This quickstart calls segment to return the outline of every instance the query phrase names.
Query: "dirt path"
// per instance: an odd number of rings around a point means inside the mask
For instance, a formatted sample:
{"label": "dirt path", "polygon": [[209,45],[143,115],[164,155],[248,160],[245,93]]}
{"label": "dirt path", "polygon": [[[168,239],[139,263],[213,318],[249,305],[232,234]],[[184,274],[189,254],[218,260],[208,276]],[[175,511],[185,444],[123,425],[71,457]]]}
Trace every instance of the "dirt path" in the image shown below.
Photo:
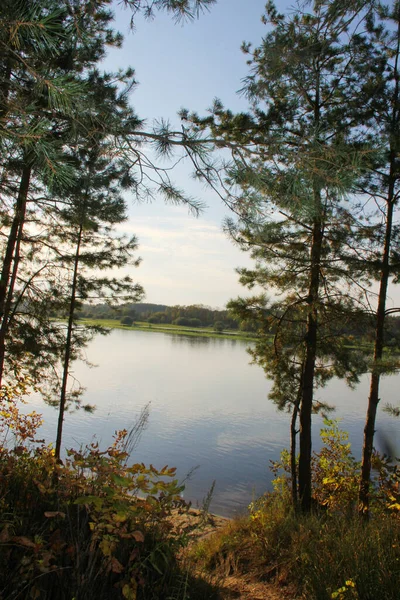
{"label": "dirt path", "polygon": [[291,597],[287,595],[283,595],[281,590],[275,585],[263,582],[258,582],[252,581],[251,576],[239,575],[241,576],[230,576],[223,580],[223,600],[289,600]]}

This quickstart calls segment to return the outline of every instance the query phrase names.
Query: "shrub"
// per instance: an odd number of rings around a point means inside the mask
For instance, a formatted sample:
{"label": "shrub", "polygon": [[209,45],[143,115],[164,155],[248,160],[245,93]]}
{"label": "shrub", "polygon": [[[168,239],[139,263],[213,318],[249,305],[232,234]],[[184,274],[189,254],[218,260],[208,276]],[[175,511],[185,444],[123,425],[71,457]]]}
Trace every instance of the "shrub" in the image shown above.
{"label": "shrub", "polygon": [[314,514],[306,516],[295,514],[291,506],[275,491],[265,496],[251,506],[250,517],[230,523],[215,535],[203,541],[192,552],[198,564],[222,575],[231,572],[243,573],[247,578],[252,575],[255,580],[277,580],[294,591],[290,597],[300,597],[309,600],[393,600],[398,597],[398,579],[400,575],[400,528],[398,520],[384,512],[375,514],[369,523],[365,523],[355,514],[346,518],[338,512]]}
{"label": "shrub", "polygon": [[[69,450],[63,464],[57,464],[51,447],[35,440],[35,430],[40,421],[38,415],[20,416],[13,393],[23,394],[26,386],[22,381],[11,388],[4,387],[0,401],[0,431],[3,443],[0,447],[0,565],[1,597],[7,599],[16,597],[59,600],[72,597],[101,600],[116,598],[153,600],[171,596],[171,589],[184,588],[181,581],[190,579],[189,574],[182,574],[176,556],[184,540],[172,530],[171,511],[183,511],[186,507],[180,496],[182,489],[175,478],[175,469],[165,467],[160,470],[140,464],[129,465],[127,446],[129,435],[126,430],[119,432],[110,447],[103,451],[94,442],[83,450]],[[5,442],[11,430],[15,433],[15,447],[9,448]],[[179,598],[187,597],[183,591]]]}
{"label": "shrub", "polygon": [[200,319],[196,318],[190,318],[189,321],[189,326],[194,327],[201,327],[202,325],[202,323]]}
{"label": "shrub", "polygon": [[280,463],[273,465],[278,475],[274,481],[274,490],[251,504],[249,517],[230,524],[215,536],[201,543],[195,551],[196,560],[210,569],[217,570],[231,569],[265,579],[273,578],[293,588],[293,597],[301,597],[310,600],[393,600],[399,597],[398,582],[400,575],[400,505],[399,490],[400,475],[398,465],[386,457],[374,456],[375,475],[371,504],[372,519],[367,523],[358,517],[356,507],[359,464],[352,455],[347,434],[339,430],[336,422],[328,421],[321,433],[324,444],[320,452],[313,454],[313,487],[315,511],[312,515],[302,515],[295,512],[291,504],[289,472],[289,452],[284,452]]}
{"label": "shrub", "polygon": [[185,317],[180,317],[176,319],[173,322],[174,325],[183,326],[189,326],[190,324],[190,319],[189,319]]}
{"label": "shrub", "polygon": [[132,317],[127,315],[120,319],[120,323],[123,325],[131,326],[133,323],[134,322]]}

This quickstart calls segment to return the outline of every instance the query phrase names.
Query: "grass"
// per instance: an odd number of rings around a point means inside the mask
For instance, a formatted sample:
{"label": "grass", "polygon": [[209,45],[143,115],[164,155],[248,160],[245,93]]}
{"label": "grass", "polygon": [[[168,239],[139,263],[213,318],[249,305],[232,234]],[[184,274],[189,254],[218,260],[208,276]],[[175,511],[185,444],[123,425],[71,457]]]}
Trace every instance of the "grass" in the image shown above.
{"label": "grass", "polygon": [[205,540],[192,550],[192,557],[197,566],[215,574],[251,575],[254,581],[272,581],[292,591],[290,597],[311,600],[396,600],[400,597],[398,584],[400,573],[400,525],[398,520],[383,514],[377,515],[368,523],[362,523],[356,514],[347,519],[340,514],[317,514],[306,516],[295,515],[282,498],[274,497],[262,507],[262,519],[259,512],[231,522],[213,536]]}
{"label": "grass", "polygon": [[137,321],[133,326],[122,325],[119,320],[105,319],[81,319],[82,324],[101,326],[112,329],[136,330],[148,332],[160,332],[175,335],[180,335],[192,337],[200,337],[224,339],[254,340],[255,336],[250,333],[240,332],[233,330],[227,330],[220,333],[215,332],[212,327],[193,328],[185,326],[181,326],[170,324],[152,324],[145,322]]}
{"label": "grass", "polygon": [[233,521],[211,538],[204,541],[192,550],[195,563],[210,572],[251,576],[254,581],[273,581],[288,586],[291,591],[290,598],[313,600],[397,600],[400,596],[398,584],[400,572],[400,474],[398,463],[385,456],[374,455],[374,474],[370,502],[371,518],[367,522],[358,516],[357,506],[360,465],[353,457],[346,432],[341,431],[335,421],[326,421],[321,433],[323,448],[313,456],[312,472],[314,508],[311,514],[303,515],[293,510],[287,468],[288,453],[283,452],[280,463],[275,464],[276,477],[273,482],[273,490],[252,503],[247,517]]}

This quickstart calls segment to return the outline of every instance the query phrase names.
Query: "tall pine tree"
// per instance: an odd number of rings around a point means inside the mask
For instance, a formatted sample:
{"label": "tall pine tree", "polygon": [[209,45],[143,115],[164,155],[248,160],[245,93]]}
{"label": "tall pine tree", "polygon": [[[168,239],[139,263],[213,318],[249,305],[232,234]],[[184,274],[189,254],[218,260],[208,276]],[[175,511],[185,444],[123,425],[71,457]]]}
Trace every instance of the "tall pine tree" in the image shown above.
{"label": "tall pine tree", "polygon": [[[255,352],[269,372],[286,364],[285,376],[277,375],[276,385],[283,387],[277,397],[282,395],[294,368],[298,389],[290,391],[290,403],[299,410],[300,430],[298,484],[301,507],[306,513],[311,507],[311,426],[316,387],[335,374],[346,377],[350,382],[357,380],[357,373],[364,368],[358,357],[351,357],[344,344],[344,321],[356,310],[361,310],[370,275],[361,270],[353,235],[359,230],[362,211],[351,198],[370,151],[362,139],[357,114],[365,96],[359,63],[365,59],[365,48],[358,38],[369,9],[364,1],[314,1],[309,11],[301,7],[287,17],[278,13],[272,2],[268,2],[265,23],[272,27],[259,48],[243,47],[249,55],[251,74],[245,81],[243,91],[252,103],[249,112],[235,115],[216,101],[210,117],[204,119],[185,113],[195,131],[210,130],[217,144],[232,149],[232,160],[225,170],[224,192],[226,200],[238,214],[238,224],[230,223],[228,228],[242,247],[250,250],[256,261],[255,270],[241,270],[241,281],[250,287],[258,285],[279,297],[268,317],[274,314],[275,346],[270,352],[258,345]],[[260,318],[266,307],[262,298],[255,309]],[[209,174],[203,170],[203,177],[210,179]],[[235,308],[244,311],[241,303]],[[252,309],[250,300],[246,310]]]}

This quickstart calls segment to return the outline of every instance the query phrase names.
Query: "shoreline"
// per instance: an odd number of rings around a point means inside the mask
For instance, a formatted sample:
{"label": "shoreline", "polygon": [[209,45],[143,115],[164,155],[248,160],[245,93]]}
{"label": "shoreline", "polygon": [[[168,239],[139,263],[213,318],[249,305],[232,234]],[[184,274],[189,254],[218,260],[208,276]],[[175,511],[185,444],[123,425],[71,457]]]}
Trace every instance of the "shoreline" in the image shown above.
{"label": "shoreline", "polygon": [[181,327],[172,325],[154,324],[150,324],[146,322],[138,322],[131,326],[121,324],[119,320],[103,319],[85,319],[79,319],[78,323],[91,326],[99,326],[108,329],[119,329],[131,331],[138,331],[163,333],[171,335],[177,335],[191,337],[204,337],[208,338],[253,341],[258,338],[253,335],[240,332],[238,333],[229,330],[219,333],[207,328],[201,328],[197,329],[188,327]]}

